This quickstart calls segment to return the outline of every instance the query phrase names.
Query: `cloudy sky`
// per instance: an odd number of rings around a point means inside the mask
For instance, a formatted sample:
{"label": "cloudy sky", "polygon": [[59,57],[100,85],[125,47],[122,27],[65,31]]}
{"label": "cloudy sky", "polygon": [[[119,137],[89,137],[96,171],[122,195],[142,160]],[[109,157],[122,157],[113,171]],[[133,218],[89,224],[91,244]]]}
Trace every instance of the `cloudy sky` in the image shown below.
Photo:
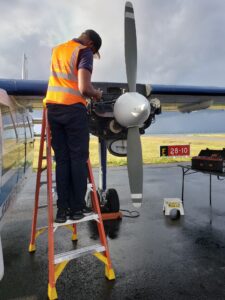
{"label": "cloudy sky", "polygon": [[[103,0],[20,0],[12,0],[8,1],[0,0],[0,78],[21,78],[21,67],[23,51],[28,57],[29,79],[47,79],[49,67],[51,48],[55,45],[77,36],[87,28],[92,28],[99,32],[103,40],[103,45],[101,51],[101,61],[95,61],[93,81],[126,81],[124,55],[124,0],[107,1]],[[202,85],[224,86],[225,70],[225,0],[133,0],[136,22],[138,46],[138,82],[147,83]]]}

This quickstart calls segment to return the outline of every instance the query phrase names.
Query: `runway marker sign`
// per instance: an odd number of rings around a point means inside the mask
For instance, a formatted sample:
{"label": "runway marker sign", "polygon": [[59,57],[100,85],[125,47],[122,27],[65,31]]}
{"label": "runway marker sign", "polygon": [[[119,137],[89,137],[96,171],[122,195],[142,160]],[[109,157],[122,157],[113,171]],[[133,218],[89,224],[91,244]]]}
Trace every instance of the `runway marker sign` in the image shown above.
{"label": "runway marker sign", "polygon": [[190,156],[190,145],[171,145],[167,146],[163,145],[165,146],[160,146],[160,157],[175,156]]}

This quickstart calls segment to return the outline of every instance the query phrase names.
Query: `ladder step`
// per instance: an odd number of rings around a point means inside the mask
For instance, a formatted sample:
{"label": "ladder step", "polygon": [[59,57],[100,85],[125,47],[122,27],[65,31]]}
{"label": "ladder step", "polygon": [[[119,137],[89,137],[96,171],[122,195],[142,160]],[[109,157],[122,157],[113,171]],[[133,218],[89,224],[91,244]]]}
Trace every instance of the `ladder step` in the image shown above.
{"label": "ladder step", "polygon": [[101,252],[105,251],[105,247],[100,244],[95,244],[97,245],[93,245],[70,251],[63,253],[58,254],[54,256],[54,264],[58,264],[62,262],[67,260],[71,260],[87,254],[91,254],[95,252]]}
{"label": "ladder step", "polygon": [[81,219],[77,220],[67,220],[66,222],[62,223],[55,223],[54,221],[53,226],[55,228],[62,226],[74,224],[88,221],[93,220],[99,221],[99,219],[98,214],[93,213],[90,215],[86,216]]}
{"label": "ladder step", "polygon": [[[46,179],[45,181],[41,181],[40,184],[42,185],[47,184],[47,183]],[[52,180],[52,183],[56,183],[56,181],[54,180]]]}
{"label": "ladder step", "polygon": [[[42,156],[42,160],[46,160],[47,158],[47,156]],[[55,156],[52,156],[52,160],[55,161]]]}
{"label": "ladder step", "polygon": [[[40,209],[48,207],[48,204],[42,204],[44,205],[40,205],[39,204],[38,209]],[[57,204],[58,203],[53,203],[53,206],[56,206]]]}

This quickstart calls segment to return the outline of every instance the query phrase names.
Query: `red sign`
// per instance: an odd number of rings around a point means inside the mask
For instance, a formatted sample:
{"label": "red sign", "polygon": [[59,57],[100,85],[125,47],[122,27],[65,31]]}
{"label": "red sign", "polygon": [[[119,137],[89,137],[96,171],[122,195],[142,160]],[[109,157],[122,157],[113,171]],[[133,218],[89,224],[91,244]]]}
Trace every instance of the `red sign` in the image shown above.
{"label": "red sign", "polygon": [[172,146],[168,146],[168,156],[189,156],[190,154],[190,145],[170,145]]}
{"label": "red sign", "polygon": [[160,156],[190,156],[190,145],[171,145],[169,146],[160,146]]}

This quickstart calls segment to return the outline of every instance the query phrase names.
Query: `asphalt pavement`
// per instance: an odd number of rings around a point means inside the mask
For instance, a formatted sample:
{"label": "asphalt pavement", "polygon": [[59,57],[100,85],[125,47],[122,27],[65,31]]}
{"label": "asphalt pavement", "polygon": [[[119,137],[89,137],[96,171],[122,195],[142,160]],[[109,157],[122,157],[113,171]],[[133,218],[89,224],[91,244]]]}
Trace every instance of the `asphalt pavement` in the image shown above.
{"label": "asphalt pavement", "polygon": [[[216,176],[212,176],[212,208],[209,204],[209,175],[198,173],[185,177],[184,206],[185,215],[174,221],[163,215],[163,198],[181,198],[182,170],[176,164],[144,166],[144,198],[139,217],[135,218],[124,217],[120,220],[105,221],[105,230],[107,235],[111,257],[116,276],[115,281],[108,281],[104,275],[104,265],[92,256],[86,256],[70,262],[58,280],[56,285],[59,299],[66,300],[74,299],[79,300],[103,300],[164,299],[169,300],[196,299],[219,300],[225,299],[225,181],[219,180]],[[0,283],[0,300],[47,299],[48,270],[47,249],[47,233],[39,236],[36,243],[37,249],[33,255],[28,252],[35,187],[35,173],[26,181],[18,200],[6,217],[5,224],[2,231],[2,237],[5,265],[5,274],[3,279]],[[78,240],[75,244],[72,240],[70,231],[64,228],[59,229],[55,235],[56,247],[56,252],[66,251],[98,241],[98,236],[95,223],[78,223]],[[108,188],[116,188],[120,198],[121,208],[129,211],[136,210],[132,206],[129,194],[129,188],[126,167],[108,169]],[[47,225],[47,216],[46,209],[41,209],[39,213],[39,226]],[[46,189],[42,188],[40,198],[40,204],[46,203]],[[97,170],[94,171],[97,179]]]}

